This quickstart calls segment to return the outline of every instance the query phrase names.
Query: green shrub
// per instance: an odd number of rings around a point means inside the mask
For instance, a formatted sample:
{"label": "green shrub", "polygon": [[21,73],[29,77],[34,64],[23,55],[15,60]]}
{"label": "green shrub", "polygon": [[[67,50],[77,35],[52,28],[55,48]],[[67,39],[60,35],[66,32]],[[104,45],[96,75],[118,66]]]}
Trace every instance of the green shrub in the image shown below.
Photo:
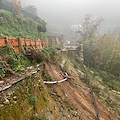
{"label": "green shrub", "polygon": [[37,120],[46,120],[46,117],[43,115],[38,115],[36,119]]}
{"label": "green shrub", "polygon": [[[5,48],[1,48],[0,51],[1,56],[0,57],[1,58],[0,61],[2,61],[3,58],[4,60],[4,66],[1,62],[0,66],[0,70],[1,68],[0,72],[0,76],[3,77],[4,77],[7,72],[10,71],[15,70],[13,71],[18,71],[22,72],[25,71],[25,67],[29,66],[30,64],[31,66],[31,61],[21,53],[14,53],[10,51],[9,50],[6,46]],[[8,67],[9,65],[9,69]]]}
{"label": "green shrub", "polygon": [[99,74],[101,78],[105,81],[105,80],[109,80],[110,78],[108,74],[106,74],[108,73],[104,71],[100,71]]}
{"label": "green shrub", "polygon": [[0,66],[0,78],[4,78],[7,71],[7,68],[6,68],[1,65]]}
{"label": "green shrub", "polygon": [[32,107],[35,108],[35,96],[31,96],[29,99],[29,102]]}
{"label": "green shrub", "polygon": [[43,53],[45,60],[50,61],[48,60],[53,59],[54,61],[54,57],[56,54],[57,50],[57,46],[53,46],[55,47],[52,46],[48,48],[45,48],[43,52]]}

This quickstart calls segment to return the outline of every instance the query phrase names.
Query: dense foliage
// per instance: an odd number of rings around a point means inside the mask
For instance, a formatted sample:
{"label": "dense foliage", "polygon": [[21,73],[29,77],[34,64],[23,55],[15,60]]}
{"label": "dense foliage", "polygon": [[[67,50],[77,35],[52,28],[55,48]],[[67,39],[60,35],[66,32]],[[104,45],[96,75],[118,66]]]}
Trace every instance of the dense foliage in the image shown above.
{"label": "dense foliage", "polygon": [[93,38],[85,41],[84,44],[84,50],[85,64],[88,66],[101,69],[103,70],[119,76],[120,70],[120,66],[119,68],[120,64],[120,37],[116,38],[115,39],[113,35],[109,33],[110,34],[106,34],[101,37],[97,38]]}
{"label": "dense foliage", "polygon": [[[44,20],[38,19],[37,21],[33,21],[35,20],[28,18],[24,18],[21,14],[19,17],[7,11],[3,10],[0,9],[0,26],[1,24],[0,29],[0,36],[18,37],[20,36],[21,37],[30,38],[34,39],[43,38],[43,39],[47,38],[48,34],[45,29],[46,24]],[[43,28],[43,30],[39,31],[38,28],[40,25],[42,30]],[[44,31],[44,34],[43,32]]]}
{"label": "dense foliage", "polygon": [[0,51],[0,77],[1,79],[8,76],[10,74],[15,74],[15,72],[20,72],[18,73],[23,72],[25,71],[25,67],[29,66],[31,65],[31,61],[21,53],[15,53],[15,54],[6,47],[5,48],[1,48]]}

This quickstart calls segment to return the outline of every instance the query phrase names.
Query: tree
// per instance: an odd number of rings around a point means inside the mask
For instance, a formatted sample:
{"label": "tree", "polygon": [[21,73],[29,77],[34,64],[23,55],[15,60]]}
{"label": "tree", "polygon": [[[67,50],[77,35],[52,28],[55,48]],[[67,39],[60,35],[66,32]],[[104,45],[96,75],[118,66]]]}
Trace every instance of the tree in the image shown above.
{"label": "tree", "polygon": [[82,25],[82,29],[79,31],[78,31],[81,35],[83,40],[85,40],[90,39],[94,37],[97,31],[99,24],[100,26],[103,20],[102,17],[97,16],[93,16],[89,14],[86,14],[84,18],[83,17]]}
{"label": "tree", "polygon": [[46,27],[47,23],[43,20],[39,19],[37,21],[38,23],[37,28],[39,32],[46,32]]}
{"label": "tree", "polygon": [[20,0],[12,0],[12,2],[15,12],[17,12],[17,14],[19,14],[21,9],[21,4]]}
{"label": "tree", "polygon": [[1,0],[0,1],[0,10],[2,6],[2,4]]}
{"label": "tree", "polygon": [[37,15],[37,9],[34,5],[30,5],[26,7],[23,9],[35,15]]}

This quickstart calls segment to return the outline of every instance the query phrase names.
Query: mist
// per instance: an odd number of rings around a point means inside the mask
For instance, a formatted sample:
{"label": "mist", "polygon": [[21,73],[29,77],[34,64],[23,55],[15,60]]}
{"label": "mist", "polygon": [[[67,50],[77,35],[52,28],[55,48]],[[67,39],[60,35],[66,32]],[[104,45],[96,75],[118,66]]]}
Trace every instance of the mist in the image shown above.
{"label": "mist", "polygon": [[62,33],[62,31],[69,30],[71,25],[76,24],[81,24],[82,18],[83,18],[85,14],[90,14],[94,16],[101,16],[104,20],[104,21],[101,27],[101,32],[105,33],[103,32],[111,31],[114,29],[119,28],[120,24],[120,13],[119,15],[120,7],[120,1],[116,0],[78,0],[21,0],[22,6],[35,5],[37,8],[37,13],[40,18],[44,19],[47,23],[48,28],[54,31],[58,31]]}

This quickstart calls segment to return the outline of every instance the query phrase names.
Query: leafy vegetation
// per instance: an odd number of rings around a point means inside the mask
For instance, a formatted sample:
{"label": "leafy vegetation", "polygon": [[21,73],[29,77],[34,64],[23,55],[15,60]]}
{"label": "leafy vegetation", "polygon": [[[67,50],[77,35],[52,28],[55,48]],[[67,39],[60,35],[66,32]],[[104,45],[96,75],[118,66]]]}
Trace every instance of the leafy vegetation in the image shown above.
{"label": "leafy vegetation", "polygon": [[[82,25],[82,29],[80,31],[81,38],[79,38],[79,42],[84,44],[84,53],[85,65],[90,66],[88,67],[93,67],[93,68],[102,70],[102,76],[107,77],[103,71],[106,71],[108,75],[110,73],[117,77],[118,80],[120,80],[119,76],[120,76],[120,57],[120,35],[113,33],[115,34],[108,33],[101,36],[98,36],[97,33],[98,26],[100,25],[103,20],[101,17],[99,17],[93,16],[88,14],[84,17]],[[110,78],[105,78],[103,79],[107,80]]]}
{"label": "leafy vegetation", "polygon": [[7,11],[3,10],[0,9],[0,26],[1,24],[0,31],[0,36],[18,37],[20,36],[22,37],[34,39],[46,39],[48,37],[48,33],[46,32],[44,33],[40,31],[40,33],[37,27],[40,26],[41,26],[41,29],[45,29],[46,28],[42,28],[46,26],[46,24],[44,20],[39,19],[36,21],[32,20],[34,19],[28,18],[24,18],[23,16],[19,16],[19,17]]}
{"label": "leafy vegetation", "polygon": [[93,67],[98,69],[98,68],[107,72],[109,72],[113,74],[114,75],[119,76],[120,70],[120,66],[119,68],[120,64],[120,42],[119,37],[116,39],[114,38],[112,34],[108,34],[103,36],[102,37],[90,39],[91,40],[86,40],[84,43],[84,50],[85,64],[88,66]]}
{"label": "leafy vegetation", "polygon": [[82,38],[83,41],[89,39],[94,38],[92,37],[96,36],[96,32],[98,28],[99,24],[100,26],[103,21],[102,17],[97,16],[93,16],[89,14],[86,14],[83,19],[82,24],[82,29],[79,31],[77,31],[81,34]]}
{"label": "leafy vegetation", "polygon": [[[120,81],[118,81],[114,78],[116,77],[110,73],[108,73],[104,71],[100,70],[98,71],[95,69],[88,69],[88,73],[91,79],[93,90],[97,96],[98,96],[100,101],[106,106],[107,106],[112,113],[114,110],[114,115],[116,115],[119,119],[120,117],[119,113],[120,111],[118,106],[120,105],[119,101],[120,99],[118,91],[120,91]],[[93,72],[90,71],[92,70]]]}
{"label": "leafy vegetation", "polygon": [[35,96],[31,96],[29,99],[29,102],[32,107],[35,108]]}
{"label": "leafy vegetation", "polygon": [[57,51],[57,49],[61,49],[61,47],[59,46],[51,46],[49,47],[44,49],[43,52],[44,57],[46,61],[50,61],[51,59],[54,60],[55,60],[55,56]]}
{"label": "leafy vegetation", "polygon": [[30,64],[31,66],[31,61],[21,53],[15,53],[15,55],[12,51],[8,51],[10,50],[6,47],[5,48],[1,48],[0,51],[0,59],[1,57],[0,62],[0,78],[4,78],[7,74],[8,73],[14,73],[18,71],[21,72],[25,71],[25,67],[29,66]]}
{"label": "leafy vegetation", "polygon": [[46,117],[43,115],[38,115],[36,119],[37,120],[46,120]]}
{"label": "leafy vegetation", "polygon": [[[56,111],[54,109],[55,104],[53,100],[51,98],[49,94],[49,92],[46,87],[43,83],[41,78],[40,75],[35,75],[37,76],[34,76],[27,78],[24,82],[16,84],[14,88],[13,89],[15,92],[8,96],[6,97],[9,97],[10,104],[2,106],[0,106],[0,113],[1,113],[0,119],[15,119],[15,120],[19,118],[22,120],[28,119],[31,120],[35,119],[38,120],[45,120],[47,119],[47,115],[46,114],[48,109],[50,111],[54,117],[54,119],[56,115]],[[0,105],[3,103],[2,99],[0,99]],[[39,85],[42,85],[42,87],[40,90]],[[9,93],[9,90],[8,91]],[[47,107],[47,110],[46,109]]]}

